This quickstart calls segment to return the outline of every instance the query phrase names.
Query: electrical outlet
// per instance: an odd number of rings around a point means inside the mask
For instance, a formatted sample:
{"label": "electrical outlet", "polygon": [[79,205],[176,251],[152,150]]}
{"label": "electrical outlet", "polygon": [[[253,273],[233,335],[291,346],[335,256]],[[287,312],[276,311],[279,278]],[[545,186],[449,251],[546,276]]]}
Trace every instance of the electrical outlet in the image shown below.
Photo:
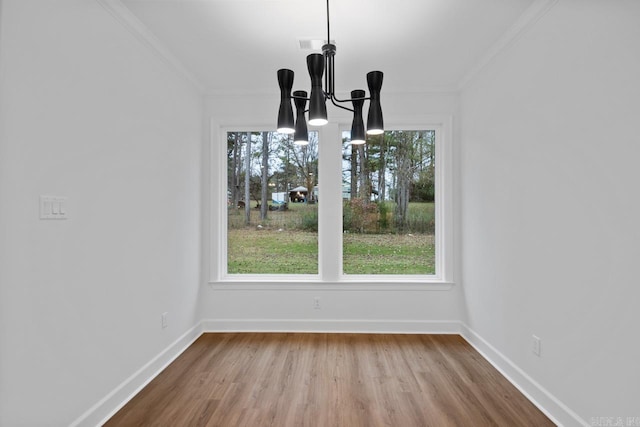
{"label": "electrical outlet", "polygon": [[164,329],[168,327],[168,312],[165,312],[161,314],[161,323],[162,329]]}
{"label": "electrical outlet", "polygon": [[540,338],[535,335],[532,335],[532,352],[539,357],[541,356],[541,342]]}
{"label": "electrical outlet", "polygon": [[314,309],[319,310],[321,309],[320,298],[318,297],[314,297],[313,301],[313,305]]}

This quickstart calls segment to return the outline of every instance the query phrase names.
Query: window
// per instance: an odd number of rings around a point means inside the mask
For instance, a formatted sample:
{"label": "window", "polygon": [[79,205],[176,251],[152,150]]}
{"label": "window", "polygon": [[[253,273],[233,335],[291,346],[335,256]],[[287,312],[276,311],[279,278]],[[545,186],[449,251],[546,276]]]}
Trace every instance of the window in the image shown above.
{"label": "window", "polygon": [[367,143],[362,145],[349,145],[349,132],[343,132],[342,137],[345,142],[343,156],[343,272],[347,274],[434,275],[436,271],[435,256],[435,178],[436,130],[399,130],[368,138]]}
{"label": "window", "polygon": [[310,132],[310,143],[304,146],[294,144],[290,136],[271,131],[230,131],[226,133],[227,145],[227,274],[318,274],[318,268],[318,145],[318,132]]}
{"label": "window", "polygon": [[439,117],[428,125],[394,127],[379,136],[371,138],[360,148],[349,143],[349,131],[334,122],[310,132],[310,143],[306,146],[295,145],[292,138],[269,129],[236,127],[220,129],[221,146],[214,140],[212,156],[214,187],[212,202],[212,282],[232,286],[238,282],[260,287],[259,282],[275,282],[274,286],[302,285],[306,282],[331,283],[340,286],[357,283],[361,286],[387,287],[405,283],[412,288],[426,284],[449,284],[452,280],[453,262],[450,118]]}

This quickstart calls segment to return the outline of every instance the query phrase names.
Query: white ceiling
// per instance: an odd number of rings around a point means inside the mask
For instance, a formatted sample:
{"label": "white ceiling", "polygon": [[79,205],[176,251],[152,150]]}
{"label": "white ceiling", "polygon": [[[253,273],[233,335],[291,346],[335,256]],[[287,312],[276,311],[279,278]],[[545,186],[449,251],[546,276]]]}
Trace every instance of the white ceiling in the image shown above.
{"label": "white ceiling", "polygon": [[[466,76],[491,50],[534,2],[534,0],[332,0],[330,4],[331,38],[336,41],[336,88],[339,92],[366,87],[365,75],[368,71],[379,70],[385,72],[383,92],[454,90]],[[308,89],[309,84],[305,58],[311,52],[299,49],[299,39],[326,39],[326,0],[120,0],[204,88],[209,93],[278,93],[276,71],[280,68],[292,68],[296,74],[294,89]]]}

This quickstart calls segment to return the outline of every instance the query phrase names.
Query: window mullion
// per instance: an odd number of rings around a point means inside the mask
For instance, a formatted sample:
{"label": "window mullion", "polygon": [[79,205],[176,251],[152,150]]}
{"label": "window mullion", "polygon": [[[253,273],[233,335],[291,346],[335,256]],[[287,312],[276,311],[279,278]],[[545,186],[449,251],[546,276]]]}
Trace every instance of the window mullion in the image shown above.
{"label": "window mullion", "polygon": [[342,191],[342,149],[341,136],[338,124],[330,123],[320,128],[319,155],[319,202],[318,206],[319,256],[319,269],[322,280],[328,282],[336,282],[340,280],[342,269]]}

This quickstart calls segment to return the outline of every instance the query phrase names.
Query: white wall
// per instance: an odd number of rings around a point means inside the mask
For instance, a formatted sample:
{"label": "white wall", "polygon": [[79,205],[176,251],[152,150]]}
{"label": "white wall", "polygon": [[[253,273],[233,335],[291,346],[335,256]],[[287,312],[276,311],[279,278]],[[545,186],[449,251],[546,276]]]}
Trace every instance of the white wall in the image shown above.
{"label": "white wall", "polygon": [[[640,145],[638,126],[640,115],[640,1],[560,0],[536,25],[478,75],[461,93],[461,137],[463,272],[469,326],[587,423],[594,417],[637,417],[640,413],[640,369],[638,259],[640,255],[640,201],[638,197]],[[531,350],[531,334],[542,338],[542,357],[535,357]],[[569,426],[577,419],[566,419]]]}
{"label": "white wall", "polygon": [[[317,330],[380,331],[450,331],[464,315],[460,288],[456,285],[446,290],[405,290],[398,289],[379,291],[356,289],[345,284],[326,283],[316,284],[304,283],[291,289],[286,285],[265,286],[260,289],[223,289],[203,283],[201,317],[210,321],[204,326],[209,329]],[[274,71],[274,94],[255,97],[239,96],[208,96],[205,109],[212,122],[212,148],[219,150],[221,126],[275,126],[279,97]],[[415,94],[386,94],[383,89],[382,98],[386,124],[419,124],[433,115],[456,116],[458,107],[458,94],[445,93]],[[206,179],[210,186],[204,201],[206,216],[213,218],[214,227],[206,223],[203,235],[211,234],[213,243],[219,242],[221,237],[217,229],[219,205],[208,211],[211,199],[225,201],[225,197],[218,184],[218,166],[208,166],[214,173]],[[350,118],[333,107],[328,113],[333,124],[326,126],[330,135],[321,142],[322,158],[331,155],[341,156],[340,139],[336,122],[350,124]],[[324,203],[319,228],[340,220],[341,212]],[[217,254],[204,248],[205,277],[216,277],[216,271],[207,271]],[[313,310],[313,297],[321,297],[322,310]],[[331,173],[321,161],[320,177]],[[339,238],[323,243],[339,248]],[[337,277],[337,268],[331,267],[328,276]],[[213,161],[217,162],[220,156],[213,153]],[[335,194],[340,204],[339,189]]]}
{"label": "white wall", "polygon": [[[84,0],[3,0],[1,13],[0,87],[0,426],[63,426],[71,423],[197,323],[200,247],[200,156],[202,124],[202,97],[133,36],[97,2]],[[68,196],[68,221],[38,220],[38,195]],[[160,313],[169,311],[169,328],[161,330]]]}
{"label": "white wall", "polygon": [[[263,290],[230,290],[210,286],[208,235],[218,236],[210,226],[210,197],[215,190],[210,168],[209,118],[212,122],[214,147],[219,126],[274,124],[278,99],[274,96],[208,96],[204,109],[208,128],[202,131],[203,108],[198,93],[116,21],[98,2],[83,0],[1,0],[0,15],[0,426],[69,425],[177,340],[201,319],[210,319],[205,327],[239,329],[372,330],[407,331],[449,329],[460,319],[580,417],[638,416],[637,386],[640,382],[637,303],[640,298],[633,267],[638,254],[640,203],[635,196],[640,174],[636,165],[640,151],[635,123],[640,115],[640,59],[638,55],[640,4],[634,1],[560,0],[542,19],[470,82],[461,93],[383,94],[386,123],[415,123],[432,114],[454,116],[455,226],[460,214],[462,230],[455,229],[456,256],[455,285],[451,290],[367,291],[276,286]],[[38,220],[38,196],[44,194],[69,197],[69,220],[55,222]],[[535,357],[530,351],[531,333],[542,337],[542,358]],[[169,328],[160,329],[160,313],[169,311]],[[313,311],[313,296],[321,297],[323,309]],[[200,187],[201,171],[207,185]],[[561,419],[569,425],[578,418]]]}

